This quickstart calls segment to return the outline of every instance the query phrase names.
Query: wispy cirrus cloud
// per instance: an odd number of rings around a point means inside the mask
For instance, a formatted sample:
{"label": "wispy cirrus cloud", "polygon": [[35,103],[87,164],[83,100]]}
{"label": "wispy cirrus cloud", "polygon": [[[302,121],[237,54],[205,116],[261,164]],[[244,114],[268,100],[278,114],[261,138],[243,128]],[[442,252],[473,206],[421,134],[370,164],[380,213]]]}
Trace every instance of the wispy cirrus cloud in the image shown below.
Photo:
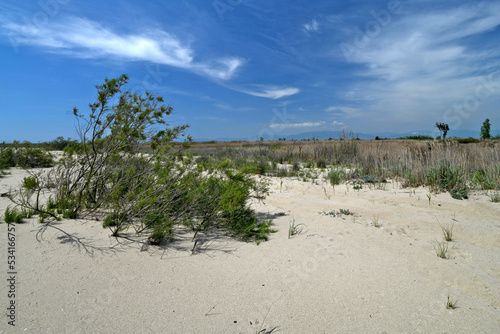
{"label": "wispy cirrus cloud", "polygon": [[316,19],[312,19],[311,22],[304,24],[303,27],[307,32],[317,32],[319,29],[319,24],[317,20]]}
{"label": "wispy cirrus cloud", "polygon": [[353,116],[359,113],[360,111],[359,109],[347,106],[331,106],[327,108],[326,107],[325,111],[332,114],[336,115]]}
{"label": "wispy cirrus cloud", "polygon": [[[478,38],[490,33],[500,26],[500,2],[481,1],[458,6],[451,4],[446,8],[432,9],[425,12],[409,12],[393,18],[390,24],[381,28],[380,33],[370,38],[366,35],[358,38],[360,45],[351,49],[350,59],[354,64],[363,65],[363,70],[357,70],[356,76],[372,79],[357,83],[347,88],[349,92],[346,96],[346,100],[364,103],[363,107],[364,111],[377,113],[377,117],[371,120],[371,126],[382,126],[390,122],[398,122],[408,124],[408,128],[415,126],[416,122],[427,124],[430,117],[436,118],[443,117],[444,112],[455,103],[462,103],[466,97],[474,93],[481,79],[492,73],[498,73],[500,66],[500,46],[491,39],[482,39],[480,43]],[[351,116],[360,114],[346,109],[331,107],[333,112],[342,111]],[[354,40],[352,35],[346,40]],[[498,89],[494,95],[500,96]]]}
{"label": "wispy cirrus cloud", "polygon": [[297,123],[293,123],[289,124],[279,123],[272,124],[271,123],[270,128],[280,128],[284,129],[289,128],[297,128],[314,127],[318,127],[324,125],[325,123],[324,121],[321,121],[317,122],[311,122]]}
{"label": "wispy cirrus cloud", "polygon": [[81,58],[90,58],[113,57],[124,60],[133,61],[146,61],[180,68],[192,71],[196,73],[216,79],[227,80],[231,78],[237,70],[244,62],[241,58],[233,57],[204,61],[195,61],[195,51],[189,46],[170,33],[156,29],[147,30],[134,34],[120,34],[109,29],[96,22],[80,18],[72,17],[62,21],[54,22],[50,21],[49,24],[37,26],[19,23],[0,18],[0,26],[13,45],[29,45],[41,47],[49,52],[58,53]]}
{"label": "wispy cirrus cloud", "polygon": [[299,93],[300,89],[293,87],[289,87],[267,86],[256,86],[255,88],[249,89],[242,89],[238,91],[254,96],[273,99],[277,99],[288,96],[294,95]]}

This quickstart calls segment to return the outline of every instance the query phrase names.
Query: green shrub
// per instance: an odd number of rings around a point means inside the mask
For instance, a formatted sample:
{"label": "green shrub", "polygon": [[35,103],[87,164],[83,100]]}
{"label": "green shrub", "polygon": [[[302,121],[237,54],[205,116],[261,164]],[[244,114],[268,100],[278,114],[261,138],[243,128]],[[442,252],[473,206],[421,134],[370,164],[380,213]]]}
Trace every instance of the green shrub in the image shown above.
{"label": "green shrub", "polygon": [[173,230],[173,225],[170,221],[166,221],[164,222],[159,224],[155,224],[153,228],[150,236],[148,239],[149,243],[156,245],[160,244],[162,241],[167,240],[169,241],[173,239],[174,229]]}
{"label": "green shrub", "polygon": [[332,185],[336,185],[340,184],[341,180],[341,172],[337,169],[331,169],[328,174],[327,177],[327,178],[331,183]]}
{"label": "green shrub", "polygon": [[316,167],[319,168],[326,168],[327,166],[325,161],[321,159],[316,162]]}
{"label": "green shrub", "polygon": [[12,148],[14,147],[8,147],[0,150],[0,168],[20,167],[25,168],[46,167],[50,167],[54,165],[54,161],[52,155],[49,153],[45,152],[38,148],[28,147]]}
{"label": "green shrub", "polygon": [[77,213],[71,210],[66,210],[62,212],[62,217],[66,219],[76,219],[78,215]]}
{"label": "green shrub", "polygon": [[46,167],[50,167],[54,165],[54,161],[52,155],[37,148],[21,148],[16,152],[15,156],[16,166],[25,168]]}
{"label": "green shrub", "polygon": [[375,183],[379,182],[375,176],[373,175],[371,175],[367,174],[369,175],[365,175],[364,174],[363,179],[365,183]]}
{"label": "green shrub", "polygon": [[311,159],[309,159],[306,164],[305,168],[314,168],[315,165],[313,160]]}
{"label": "green shrub", "polygon": [[480,141],[480,140],[475,138],[469,137],[467,138],[452,138],[459,143],[465,144],[470,143],[476,143]]}
{"label": "green shrub", "polygon": [[[129,79],[125,74],[115,79],[106,79],[104,84],[97,86],[97,100],[90,104],[88,113],[81,112],[76,108],[72,111],[78,120],[80,141],[67,143],[59,139],[56,144],[64,145],[65,154],[48,177],[25,178],[22,190],[26,197],[20,196],[16,199],[25,208],[36,207],[41,222],[50,219],[83,217],[91,215],[105,216],[102,226],[109,228],[114,236],[128,227],[133,227],[137,233],[148,233],[151,242],[156,244],[174,236],[175,228],[181,225],[189,226],[196,234],[214,229],[221,229],[246,240],[264,241],[272,230],[270,221],[260,221],[255,213],[249,206],[249,199],[262,199],[268,192],[267,186],[247,173],[266,174],[270,167],[269,161],[274,161],[266,149],[247,158],[228,160],[238,154],[232,147],[223,151],[216,147],[214,156],[204,159],[184,154],[184,149],[191,140],[189,135],[184,143],[176,143],[184,134],[187,125],[170,127],[167,119],[174,109],[164,104],[162,97],[146,92],[142,96],[123,87]],[[20,149],[14,148],[14,161],[26,166],[45,166],[52,162],[51,156],[32,146]],[[55,194],[48,201],[46,207],[38,207],[38,197],[47,190]],[[20,158],[16,160],[18,151]]]}
{"label": "green shrub", "polygon": [[401,139],[418,140],[433,140],[434,138],[430,136],[422,135],[416,135],[412,136],[406,136],[405,138],[401,138]]}
{"label": "green shrub", "polygon": [[14,208],[15,209],[11,209],[10,207],[7,207],[4,213],[4,221],[7,223],[22,223],[25,216],[23,213]]}
{"label": "green shrub", "polygon": [[255,173],[255,174],[262,175],[266,175],[266,174],[269,169],[269,163],[263,160],[260,160],[256,166]]}
{"label": "green shrub", "polygon": [[468,195],[466,190],[464,189],[458,190],[460,189],[455,188],[450,191],[450,195],[455,199],[460,200],[464,199],[468,199]]}
{"label": "green shrub", "polygon": [[341,214],[346,215],[353,215],[355,214],[348,209],[341,209],[339,210]]}
{"label": "green shrub", "polygon": [[104,227],[102,228],[115,227],[122,225],[125,220],[126,222],[127,217],[126,214],[122,213],[121,214],[117,213],[113,213],[106,216],[104,221],[102,225]]}
{"label": "green shrub", "polygon": [[12,147],[8,147],[0,150],[0,168],[2,168],[7,169],[11,167],[15,167],[16,164],[14,158],[14,150]]}

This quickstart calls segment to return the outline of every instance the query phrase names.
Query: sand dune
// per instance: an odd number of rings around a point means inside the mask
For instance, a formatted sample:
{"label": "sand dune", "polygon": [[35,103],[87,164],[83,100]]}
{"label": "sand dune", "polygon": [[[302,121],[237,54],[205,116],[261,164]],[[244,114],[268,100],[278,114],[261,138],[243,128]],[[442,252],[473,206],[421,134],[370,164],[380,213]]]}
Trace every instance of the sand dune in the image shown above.
{"label": "sand dune", "polygon": [[[194,255],[190,232],[181,233],[173,244],[157,247],[145,245],[144,239],[133,236],[116,239],[97,221],[74,220],[57,222],[44,229],[34,220],[16,226],[16,258],[17,264],[16,327],[9,326],[5,316],[0,324],[1,333],[254,333],[274,330],[273,333],[499,333],[500,327],[500,204],[494,203],[483,192],[473,193],[468,200],[456,201],[447,193],[433,194],[429,203],[427,188],[407,189],[394,182],[355,191],[351,185],[332,186],[319,180],[317,184],[290,179],[269,178],[271,193],[264,203],[254,203],[259,213],[273,217],[277,232],[260,245],[242,242],[223,235],[208,236],[199,242]],[[441,226],[453,228],[453,241],[449,242],[448,259],[438,258],[432,243],[443,241]],[[14,168],[9,175],[0,180],[0,194],[19,184],[25,172]],[[0,251],[4,259],[1,280],[7,281],[7,224],[2,224]],[[293,222],[303,228],[301,233],[288,238],[289,225]],[[328,215],[332,210],[338,213],[340,209],[349,209],[354,215]],[[0,216],[9,204],[8,198],[0,198]],[[4,311],[9,303],[5,287],[1,298]],[[455,309],[445,308],[448,296],[457,303]]]}

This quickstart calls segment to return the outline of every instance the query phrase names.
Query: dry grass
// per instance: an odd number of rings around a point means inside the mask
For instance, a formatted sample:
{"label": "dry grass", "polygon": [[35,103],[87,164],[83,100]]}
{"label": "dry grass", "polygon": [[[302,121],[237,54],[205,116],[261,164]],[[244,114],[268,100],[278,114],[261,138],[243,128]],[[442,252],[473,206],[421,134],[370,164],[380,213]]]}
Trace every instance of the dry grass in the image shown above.
{"label": "dry grass", "polygon": [[252,162],[273,170],[277,164],[291,165],[297,162],[303,166],[312,162],[323,162],[328,166],[342,166],[350,169],[350,173],[345,173],[343,181],[370,175],[379,179],[392,178],[402,181],[403,186],[413,187],[428,186],[432,192],[457,190],[459,192],[474,189],[500,189],[500,140],[460,143],[456,140],[438,141],[420,141],[403,139],[385,140],[356,140],[347,138],[343,140],[240,142],[220,142],[196,143],[188,150],[193,154],[201,157],[222,160],[228,159],[237,164]]}

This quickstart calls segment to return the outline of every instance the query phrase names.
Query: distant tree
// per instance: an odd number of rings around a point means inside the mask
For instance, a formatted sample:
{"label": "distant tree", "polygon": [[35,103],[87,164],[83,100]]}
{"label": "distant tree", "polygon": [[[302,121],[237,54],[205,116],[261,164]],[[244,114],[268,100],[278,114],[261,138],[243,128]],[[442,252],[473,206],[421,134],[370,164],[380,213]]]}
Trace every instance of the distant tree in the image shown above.
{"label": "distant tree", "polygon": [[483,124],[481,128],[481,136],[480,134],[481,139],[490,139],[491,137],[490,130],[491,126],[490,121],[488,118],[483,122]]}
{"label": "distant tree", "polygon": [[449,127],[449,125],[445,123],[436,123],[436,127],[440,132],[442,134],[442,138],[445,139],[446,139],[447,132],[450,130]]}

